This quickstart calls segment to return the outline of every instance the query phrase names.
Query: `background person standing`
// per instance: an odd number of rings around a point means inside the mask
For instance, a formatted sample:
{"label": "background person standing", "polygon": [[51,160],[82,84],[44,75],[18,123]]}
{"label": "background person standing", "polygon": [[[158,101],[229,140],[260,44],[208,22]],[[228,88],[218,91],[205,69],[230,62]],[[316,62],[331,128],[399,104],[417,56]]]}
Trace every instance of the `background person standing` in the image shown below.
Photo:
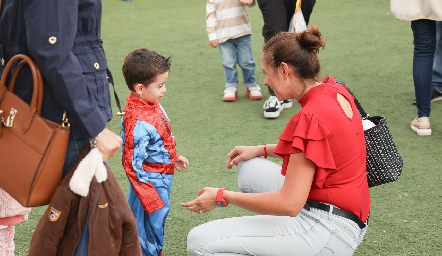
{"label": "background person standing", "polygon": [[429,119],[431,111],[432,83],[433,66],[435,58],[437,38],[436,37],[436,21],[442,21],[442,6],[440,1],[436,0],[391,0],[391,11],[397,19],[411,21],[411,27],[413,34],[413,42],[414,46],[413,57],[413,78],[416,98],[417,116],[411,123],[411,129],[420,136],[429,136],[432,132]]}
{"label": "background person standing", "polygon": [[[289,27],[290,21],[294,14],[297,0],[258,0],[258,4],[264,19],[264,24],[262,29],[262,33],[265,43],[272,37],[280,32],[288,31]],[[270,96],[269,97],[264,104],[264,118],[275,118],[279,117],[281,111],[285,108],[292,108],[292,102],[290,99],[281,101],[276,97],[272,89],[268,88]],[[308,25],[311,13],[312,13],[316,0],[303,0],[301,3],[301,8],[306,24]]]}
{"label": "background person standing", "polygon": [[238,97],[238,74],[236,68],[237,64],[241,67],[245,88],[246,86],[246,95],[253,100],[258,100],[262,99],[261,89],[257,82],[255,74],[255,61],[253,60],[251,34],[252,34],[251,26],[246,7],[255,4],[254,0],[207,0],[206,5],[206,22],[207,32],[211,47],[215,48],[219,46],[225,77],[225,87],[223,101],[234,102]]}

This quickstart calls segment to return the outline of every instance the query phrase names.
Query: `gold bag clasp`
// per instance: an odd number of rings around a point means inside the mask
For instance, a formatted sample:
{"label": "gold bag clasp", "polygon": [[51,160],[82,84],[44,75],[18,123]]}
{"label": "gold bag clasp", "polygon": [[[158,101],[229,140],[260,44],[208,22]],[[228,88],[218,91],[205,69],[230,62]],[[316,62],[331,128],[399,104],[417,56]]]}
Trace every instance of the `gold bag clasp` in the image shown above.
{"label": "gold bag clasp", "polygon": [[[17,110],[13,108],[11,108],[10,113],[8,117],[4,123],[5,127],[7,127],[11,128],[13,125],[14,119],[18,111],[19,110]],[[3,120],[3,117],[2,118]]]}

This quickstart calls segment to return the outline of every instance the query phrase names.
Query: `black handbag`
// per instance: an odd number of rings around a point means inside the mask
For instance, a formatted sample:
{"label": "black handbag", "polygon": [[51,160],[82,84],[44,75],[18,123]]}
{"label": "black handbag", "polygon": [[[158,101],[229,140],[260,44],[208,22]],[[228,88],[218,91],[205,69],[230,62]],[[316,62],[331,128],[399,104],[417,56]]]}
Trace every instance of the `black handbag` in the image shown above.
{"label": "black handbag", "polygon": [[376,125],[364,131],[365,142],[366,146],[366,165],[367,179],[369,188],[398,180],[402,172],[403,166],[403,160],[397,149],[387,124],[387,118],[384,116],[370,116],[365,111],[355,96],[343,82],[337,79],[334,79],[335,82],[344,86],[354,98],[354,101],[362,119],[371,121]]}
{"label": "black handbag", "polygon": [[354,101],[363,120],[365,119],[374,123],[374,126],[364,131],[365,142],[366,146],[366,167],[368,184],[370,188],[376,186],[395,181],[400,177],[403,167],[403,160],[398,151],[387,124],[387,118],[384,116],[369,116],[362,107],[356,97],[354,97]]}

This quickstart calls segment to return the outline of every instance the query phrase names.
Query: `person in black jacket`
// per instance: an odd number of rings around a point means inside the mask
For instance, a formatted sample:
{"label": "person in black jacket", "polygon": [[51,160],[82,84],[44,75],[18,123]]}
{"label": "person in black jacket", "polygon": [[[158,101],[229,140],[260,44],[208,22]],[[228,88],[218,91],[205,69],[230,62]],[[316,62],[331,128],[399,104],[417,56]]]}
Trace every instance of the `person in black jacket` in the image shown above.
{"label": "person in black jacket", "polygon": [[[288,31],[290,21],[294,14],[297,0],[258,0],[258,4],[264,19],[264,24],[262,29],[262,33],[265,42],[280,32]],[[264,104],[264,118],[277,118],[283,109],[292,107],[292,101],[290,100],[279,101],[272,90],[269,88],[270,97]],[[303,0],[301,3],[301,8],[306,24],[309,23],[311,13],[312,13],[316,0]]]}
{"label": "person in black jacket", "polygon": [[[110,121],[112,117],[108,79],[111,75],[108,71],[106,58],[101,39],[101,28],[102,6],[101,0],[81,0],[73,1],[69,0],[49,1],[4,0],[0,9],[0,73],[2,74],[6,63],[16,54],[26,54],[37,63],[44,80],[44,94],[42,110],[42,117],[61,124],[63,112],[67,113],[71,129],[70,138],[64,168],[64,176],[78,155],[81,148],[89,143],[97,147],[103,155],[103,161],[116,154],[122,143],[121,138],[106,127],[106,122]],[[32,95],[32,78],[29,68],[24,67],[18,77],[14,93],[29,103]],[[84,236],[87,240],[87,231]]]}

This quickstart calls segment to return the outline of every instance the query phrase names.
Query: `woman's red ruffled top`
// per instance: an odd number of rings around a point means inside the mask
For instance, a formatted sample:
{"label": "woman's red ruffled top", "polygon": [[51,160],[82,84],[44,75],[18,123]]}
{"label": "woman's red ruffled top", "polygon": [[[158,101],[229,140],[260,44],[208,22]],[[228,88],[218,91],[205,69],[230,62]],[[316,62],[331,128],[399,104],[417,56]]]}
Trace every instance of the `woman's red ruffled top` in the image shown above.
{"label": "woman's red ruffled top", "polygon": [[[330,203],[355,214],[365,221],[369,213],[370,205],[370,199],[369,190],[366,178],[366,161],[365,140],[362,126],[362,122],[355,105],[353,96],[342,85],[335,83],[333,77],[328,77],[323,80],[324,83],[309,90],[299,101],[302,108],[299,113],[293,116],[280,136],[274,153],[283,158],[282,175],[286,174],[290,155],[301,152],[317,166],[308,199],[316,201]],[[344,112],[337,99],[338,93],[344,96],[352,104],[353,116],[349,118]]]}

